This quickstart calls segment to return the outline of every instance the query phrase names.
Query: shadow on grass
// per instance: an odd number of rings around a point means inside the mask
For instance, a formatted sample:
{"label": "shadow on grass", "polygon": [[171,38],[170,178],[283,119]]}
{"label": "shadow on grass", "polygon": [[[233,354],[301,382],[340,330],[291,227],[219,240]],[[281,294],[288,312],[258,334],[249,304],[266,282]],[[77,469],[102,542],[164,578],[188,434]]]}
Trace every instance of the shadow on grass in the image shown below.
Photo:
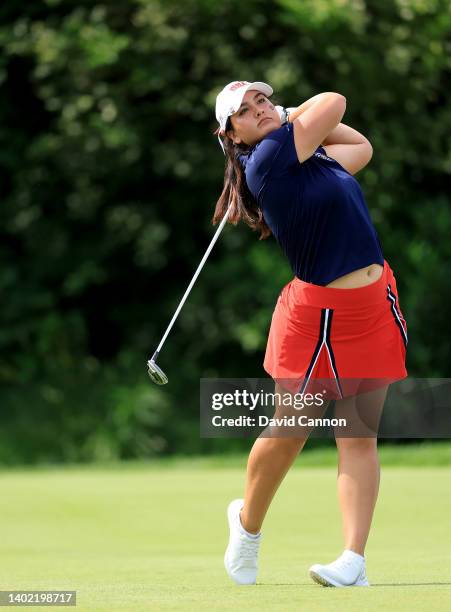
{"label": "shadow on grass", "polygon": [[433,586],[440,585],[451,586],[451,582],[433,582],[419,583],[413,582],[411,583],[371,583],[370,587],[384,587],[391,586],[389,587],[406,586]]}
{"label": "shadow on grass", "polygon": [[[416,586],[451,586],[451,582],[430,582],[422,583],[413,582],[409,583],[371,583],[369,588],[376,587],[393,587]],[[253,586],[266,586],[270,587],[279,586],[300,586],[305,587],[305,586],[317,588],[350,588],[348,587],[335,587],[315,584],[313,583],[305,583],[258,583]],[[354,587],[364,589],[368,587]]]}

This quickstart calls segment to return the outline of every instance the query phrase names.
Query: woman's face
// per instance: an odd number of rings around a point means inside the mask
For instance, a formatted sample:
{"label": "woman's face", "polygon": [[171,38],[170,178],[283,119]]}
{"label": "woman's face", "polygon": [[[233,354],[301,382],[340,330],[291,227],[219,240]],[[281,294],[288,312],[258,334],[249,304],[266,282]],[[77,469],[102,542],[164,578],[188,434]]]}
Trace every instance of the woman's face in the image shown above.
{"label": "woman's face", "polygon": [[268,99],[264,94],[255,90],[250,90],[245,93],[240,109],[230,117],[233,130],[228,132],[229,137],[237,144],[243,143],[252,146],[258,142],[269,133],[281,126],[281,120],[279,115],[273,104]]}

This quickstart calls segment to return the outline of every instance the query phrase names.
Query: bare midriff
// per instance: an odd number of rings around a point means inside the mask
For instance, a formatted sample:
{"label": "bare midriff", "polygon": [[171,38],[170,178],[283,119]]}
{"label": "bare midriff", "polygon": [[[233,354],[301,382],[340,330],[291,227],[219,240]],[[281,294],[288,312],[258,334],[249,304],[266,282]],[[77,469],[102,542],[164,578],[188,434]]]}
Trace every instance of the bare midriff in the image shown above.
{"label": "bare midriff", "polygon": [[327,285],[325,286],[330,287],[348,289],[361,287],[375,282],[380,278],[383,272],[383,266],[379,264],[371,264],[370,266],[355,270],[343,276],[339,277]]}

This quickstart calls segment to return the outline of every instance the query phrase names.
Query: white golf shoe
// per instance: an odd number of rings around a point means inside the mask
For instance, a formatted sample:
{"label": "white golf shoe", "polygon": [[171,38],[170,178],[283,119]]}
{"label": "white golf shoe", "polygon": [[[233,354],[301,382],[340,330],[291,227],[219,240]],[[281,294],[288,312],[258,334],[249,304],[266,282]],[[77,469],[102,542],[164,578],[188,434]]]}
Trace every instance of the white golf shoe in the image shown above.
{"label": "white golf shoe", "polygon": [[253,536],[245,531],[241,524],[240,517],[240,512],[243,506],[244,499],[236,499],[230,503],[227,510],[227,514],[230,532],[229,542],[225,553],[224,560],[225,569],[232,580],[239,585],[246,585],[255,584],[257,575],[258,567],[257,561],[258,557],[258,552],[261,539],[261,534]]}
{"label": "white golf shoe", "polygon": [[309,576],[316,582],[324,586],[342,587],[357,586],[370,586],[366,575],[365,558],[350,550],[345,550],[341,556],[333,562],[327,565],[315,564],[309,568]]}

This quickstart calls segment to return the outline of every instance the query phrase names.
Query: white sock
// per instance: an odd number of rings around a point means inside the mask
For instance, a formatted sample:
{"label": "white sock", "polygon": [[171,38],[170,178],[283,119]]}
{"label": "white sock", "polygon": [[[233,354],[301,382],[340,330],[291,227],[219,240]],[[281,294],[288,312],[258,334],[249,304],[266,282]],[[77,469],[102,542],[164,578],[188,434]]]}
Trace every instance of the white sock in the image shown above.
{"label": "white sock", "polygon": [[345,549],[341,556],[346,557],[354,561],[358,561],[360,562],[365,561],[365,557],[349,549]]}
{"label": "white sock", "polygon": [[241,522],[240,514],[238,515],[239,521],[239,526],[240,530],[245,536],[250,538],[253,539],[257,539],[261,536],[261,532],[257,534],[253,534],[249,532],[246,531]]}

